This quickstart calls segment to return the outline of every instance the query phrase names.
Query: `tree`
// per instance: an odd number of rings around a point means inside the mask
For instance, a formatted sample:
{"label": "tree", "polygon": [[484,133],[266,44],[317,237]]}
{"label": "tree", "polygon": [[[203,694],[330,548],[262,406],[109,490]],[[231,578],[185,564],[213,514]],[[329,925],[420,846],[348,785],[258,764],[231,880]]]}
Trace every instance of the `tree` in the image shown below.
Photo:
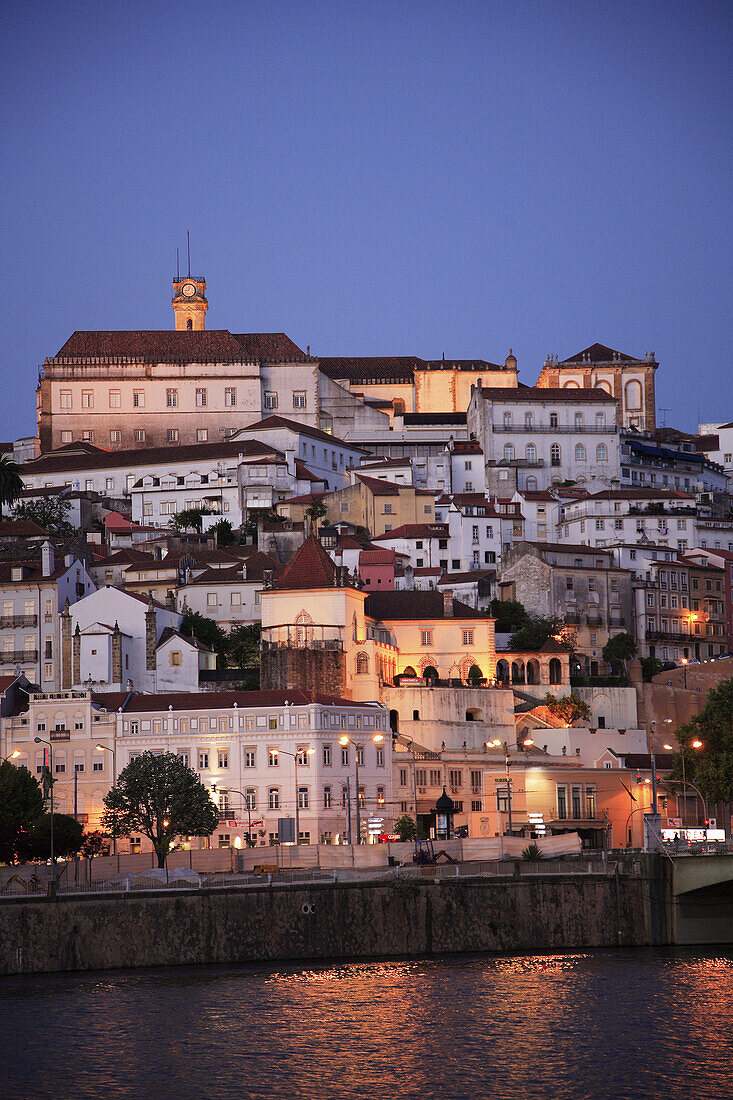
{"label": "tree", "polygon": [[260,648],[261,628],[260,624],[248,624],[233,628],[227,638],[227,654],[239,668],[243,668],[248,666],[259,665],[260,659]]}
{"label": "tree", "polygon": [[643,682],[651,682],[654,676],[658,674],[662,671],[662,663],[657,657],[645,657],[640,660],[642,670]]}
{"label": "tree", "polygon": [[322,497],[317,497],[305,511],[305,515],[309,521],[309,533],[315,533],[318,521],[327,515],[327,508]]}
{"label": "tree", "polygon": [[227,644],[226,635],[214,620],[187,608],[184,612],[181,627],[181,633],[192,637],[194,636],[207,647],[222,655],[226,652]]}
{"label": "tree", "polygon": [[574,693],[558,698],[550,693],[546,693],[544,704],[552,714],[561,719],[569,726],[574,725],[579,719],[586,720],[590,717],[590,707]]}
{"label": "tree", "polygon": [[88,834],[85,834],[81,849],[81,853],[85,858],[92,859],[109,851],[109,837],[103,832],[98,829]]}
{"label": "tree", "polygon": [[6,760],[0,764],[0,861],[6,863],[15,862],[18,857],[23,838],[43,811],[43,794],[40,786],[36,779],[27,768],[14,766],[11,762]]}
{"label": "tree", "polygon": [[417,835],[416,824],[413,818],[406,814],[404,814],[395,821],[394,830],[398,835],[402,842],[415,840]]}
{"label": "tree", "polygon": [[604,646],[602,652],[603,659],[617,671],[621,670],[625,676],[627,672],[627,663],[637,652],[636,643],[632,635],[622,632],[611,637]]}
{"label": "tree", "polygon": [[529,617],[527,622],[518,630],[513,633],[510,640],[511,649],[521,651],[539,651],[550,637],[564,635],[566,629],[563,620],[557,618]]}
{"label": "tree", "polygon": [[3,454],[0,458],[0,512],[3,505],[13,504],[24,490],[25,486],[20,473],[20,466]]}
{"label": "tree", "polygon": [[490,604],[490,616],[496,618],[495,631],[501,633],[513,633],[520,630],[529,620],[529,616],[524,606],[521,602],[514,600],[503,601],[495,597]]}
{"label": "tree", "polygon": [[232,524],[227,519],[222,519],[209,529],[217,533],[217,545],[222,546],[226,546],[231,545],[237,541]]}
{"label": "tree", "polygon": [[129,763],[120,774],[116,784],[104,798],[105,810],[102,821],[103,827],[117,830],[117,835],[141,832],[151,840],[157,855],[159,867],[163,868],[174,839],[181,835],[208,836],[216,829],[218,822],[218,810],[197,774],[172,752],[159,755],[146,751]]}
{"label": "tree", "polygon": [[195,508],[182,510],[174,514],[170,521],[170,526],[180,532],[189,530],[193,530],[200,533],[202,530],[202,517],[205,515],[210,515],[214,514],[210,508],[203,506]]}
{"label": "tree", "polygon": [[[733,679],[727,679],[709,692],[703,711],[676,730],[676,738],[682,750],[676,755],[671,775],[672,780],[682,780],[682,751],[685,754],[685,772],[687,780],[692,781],[709,802],[733,802]],[[701,749],[691,749],[691,743],[696,740],[703,742]]]}
{"label": "tree", "polygon": [[12,514],[14,519],[31,521],[46,529],[50,533],[58,537],[64,538],[73,536],[77,532],[68,518],[72,502],[59,495],[52,495],[28,500],[16,505]]}
{"label": "tree", "polygon": [[[72,815],[53,813],[54,859],[74,857],[80,850],[83,842],[83,827]],[[21,856],[26,859],[49,860],[51,850],[51,813],[44,813],[34,821],[28,833],[24,835],[20,851]]]}

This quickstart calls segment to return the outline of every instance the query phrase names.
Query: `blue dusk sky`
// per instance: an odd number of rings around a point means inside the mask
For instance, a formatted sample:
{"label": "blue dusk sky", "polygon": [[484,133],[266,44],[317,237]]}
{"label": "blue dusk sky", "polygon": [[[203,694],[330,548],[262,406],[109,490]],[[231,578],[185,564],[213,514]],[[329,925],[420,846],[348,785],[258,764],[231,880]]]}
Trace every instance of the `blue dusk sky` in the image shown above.
{"label": "blue dusk sky", "polygon": [[733,420],[733,387],[729,362],[731,263],[731,2],[543,1],[364,2],[132,2],[6,3],[0,52],[2,103],[3,385],[1,439],[34,432],[37,367],[77,329],[154,329],[174,327],[170,302],[177,246],[185,257],[186,229],[191,231],[192,269],[208,278],[208,328],[283,332],[316,355],[396,355],[503,360],[512,346],[525,384],[533,384],[548,352],[562,359],[597,341],[633,355],[656,352],[658,421],[690,430],[701,420]]}

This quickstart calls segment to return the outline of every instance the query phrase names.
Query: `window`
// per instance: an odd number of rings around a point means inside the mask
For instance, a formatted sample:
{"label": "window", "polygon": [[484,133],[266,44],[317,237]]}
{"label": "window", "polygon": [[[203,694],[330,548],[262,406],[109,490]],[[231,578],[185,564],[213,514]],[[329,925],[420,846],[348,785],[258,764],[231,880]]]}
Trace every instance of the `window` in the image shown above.
{"label": "window", "polygon": [[139,443],[145,442],[146,437],[146,433],[144,429],[134,429],[134,442]]}
{"label": "window", "polygon": [[268,808],[271,810],[276,810],[280,808],[279,789],[272,787],[268,789]]}
{"label": "window", "polygon": [[421,630],[421,646],[432,646],[433,642],[433,630]]}
{"label": "window", "polygon": [[563,785],[557,785],[557,800],[558,818],[561,820],[566,819],[568,815],[567,808],[567,787]]}
{"label": "window", "polygon": [[133,393],[133,407],[145,407],[145,395],[144,391],[139,390],[135,390]]}
{"label": "window", "polygon": [[89,429],[82,431],[82,441],[93,443],[94,441],[94,431]]}
{"label": "window", "polygon": [[170,667],[182,667],[182,651],[174,650],[169,653],[169,663]]}
{"label": "window", "polygon": [[363,652],[357,653],[356,662],[356,675],[366,675],[369,671],[369,659],[367,654]]}
{"label": "window", "polygon": [[166,389],[166,406],[169,408],[173,408],[178,406],[178,390],[171,388]]}
{"label": "window", "polygon": [[218,593],[207,593],[207,608],[218,608]]}
{"label": "window", "polygon": [[115,409],[119,409],[121,406],[121,390],[109,390],[109,407]]}
{"label": "window", "polygon": [[464,646],[473,646],[474,642],[474,629],[467,629],[462,632]]}
{"label": "window", "polygon": [[274,749],[270,749],[268,752],[268,767],[275,767],[279,766],[279,754],[278,750]]}
{"label": "window", "polygon": [[82,393],[82,399],[81,403],[83,408],[90,409],[94,407],[94,396],[93,391],[88,390],[84,390]]}
{"label": "window", "polygon": [[293,394],[293,409],[306,409],[306,391],[295,391]]}
{"label": "window", "polygon": [[218,750],[218,768],[223,770],[224,769],[228,769],[228,750]]}
{"label": "window", "polygon": [[561,465],[561,454],[559,445],[557,443],[553,443],[550,450],[551,466],[558,467]]}
{"label": "window", "polygon": [[309,809],[309,791],[308,787],[298,787],[298,805],[299,809]]}
{"label": "window", "polygon": [[575,447],[575,458],[576,462],[585,462],[586,458],[586,453],[585,446],[579,442]]}
{"label": "window", "polygon": [[202,751],[204,750],[200,751],[199,750],[198,767],[199,770],[208,770],[209,764],[209,758],[208,751]]}
{"label": "window", "polygon": [[264,398],[264,405],[265,409],[276,409],[278,406],[278,396],[276,392],[272,391],[265,391]]}
{"label": "window", "polygon": [[558,415],[555,411],[550,414],[550,428],[558,428]]}
{"label": "window", "polygon": [[255,747],[246,747],[244,751],[244,764],[245,768],[255,768],[256,764],[256,751]]}
{"label": "window", "polygon": [[179,437],[179,433],[178,429],[167,429],[167,442],[170,443],[178,442]]}
{"label": "window", "polygon": [[72,442],[72,432],[69,430],[62,430],[61,435],[61,443],[63,444]]}
{"label": "window", "polygon": [[503,424],[504,428],[512,428],[512,412],[504,412],[503,417]]}
{"label": "window", "polygon": [[273,715],[268,715],[268,727],[270,730],[274,730],[278,728],[278,720],[277,716]]}
{"label": "window", "polygon": [[596,462],[606,462],[608,459],[608,452],[606,444],[602,443],[599,443],[596,448]]}
{"label": "window", "polygon": [[72,395],[71,391],[60,391],[60,408],[63,410],[70,410],[72,407]]}
{"label": "window", "polygon": [[526,461],[531,463],[535,463],[537,459],[536,447],[534,443],[527,443],[525,450],[525,455]]}
{"label": "window", "polygon": [[349,749],[346,745],[341,748],[341,760],[342,766],[347,767],[349,764]]}
{"label": "window", "polygon": [[377,767],[384,767],[385,758],[384,755],[384,749],[381,747],[377,747],[376,752],[376,763]]}
{"label": "window", "polygon": [[224,401],[225,407],[236,407],[236,388],[230,387],[226,387],[224,393]]}
{"label": "window", "polygon": [[514,459],[515,455],[514,445],[511,443],[505,443],[503,450],[503,457],[504,461],[511,461]]}
{"label": "window", "polygon": [[323,803],[324,809],[330,809],[332,806],[332,790],[331,786],[325,786],[323,789]]}
{"label": "window", "polygon": [[199,428],[196,432],[196,438],[197,442],[208,442],[208,429],[204,428]]}
{"label": "window", "polygon": [[207,406],[207,388],[196,388],[195,395],[195,401],[196,407],[202,408]]}
{"label": "window", "polygon": [[583,414],[580,412],[576,412],[574,415],[574,425],[576,430],[582,430],[583,426]]}

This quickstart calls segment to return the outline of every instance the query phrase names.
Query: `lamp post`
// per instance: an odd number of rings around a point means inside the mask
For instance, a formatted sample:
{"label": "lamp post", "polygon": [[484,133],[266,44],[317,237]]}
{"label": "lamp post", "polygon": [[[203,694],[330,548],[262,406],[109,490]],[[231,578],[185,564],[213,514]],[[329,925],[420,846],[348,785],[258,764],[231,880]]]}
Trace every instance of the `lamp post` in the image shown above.
{"label": "lamp post", "polygon": [[[365,746],[354,741],[344,733],[339,740],[339,744],[344,747],[350,743],[355,749],[355,772],[356,794],[356,830],[357,832],[356,843],[360,845],[361,841],[360,797],[359,786],[359,752]],[[384,739],[382,734],[376,734],[370,739],[375,743],[380,743]]]}
{"label": "lamp post", "polygon": [[681,658],[681,663],[683,667],[683,687],[685,691],[687,687],[686,676],[687,672],[688,658]]}
{"label": "lamp post", "polygon": [[[116,780],[116,749],[99,744],[94,747],[99,751],[104,751],[112,753],[112,780],[111,787],[114,787]],[[116,855],[116,828],[113,828],[113,855]]]}
{"label": "lamp post", "polygon": [[21,754],[20,750],[16,749],[8,756],[2,759],[3,764],[9,760],[14,760],[18,758]]}
{"label": "lamp post", "polygon": [[[507,790],[508,830],[510,837],[513,833],[512,814],[512,804],[511,783],[509,775],[509,749],[508,742],[500,739],[495,739],[490,742],[486,742],[486,748],[496,747],[495,748],[503,747],[505,755],[505,771]],[[530,747],[535,741],[531,738],[527,738],[523,740],[523,747]]]}
{"label": "lamp post", "polygon": [[[652,813],[656,815],[658,811],[657,798],[657,783],[656,766],[655,745],[654,736],[655,738],[657,720],[651,720],[650,725],[652,727],[650,731],[652,780]],[[668,718],[663,720],[665,724],[671,724],[672,720]]]}
{"label": "lamp post", "polygon": [[54,784],[53,773],[53,747],[51,742],[36,736],[34,740],[37,744],[42,743],[49,746],[49,763],[50,785],[50,812],[51,816],[50,825],[50,843],[52,872],[52,879],[54,868],[54,797],[53,788]]}
{"label": "lamp post", "polygon": [[247,842],[248,848],[253,848],[252,837],[251,805],[249,796],[237,789],[228,787],[219,787],[217,783],[213,782],[211,786],[213,793],[220,791],[225,794],[233,793],[237,794],[243,799],[244,805],[247,810],[248,818],[248,825]]}
{"label": "lamp post", "polygon": [[[681,754],[683,778],[683,797],[682,820],[682,827],[685,828],[686,806],[686,792],[687,788],[685,756],[685,746],[681,745]],[[697,750],[703,747],[703,743],[698,739],[691,741],[691,747]],[[663,748],[674,751],[671,745],[665,744]],[[703,799],[703,805],[705,804]]]}
{"label": "lamp post", "polygon": [[295,815],[296,837],[296,846],[300,844],[299,813],[299,801],[298,778],[298,756],[302,754],[309,756],[313,755],[316,751],[315,747],[310,746],[295,753],[280,749],[274,749],[270,750],[272,754],[278,756],[282,754],[289,756],[294,760],[295,790]]}
{"label": "lamp post", "polygon": [[414,744],[410,741],[408,744],[408,750],[412,757],[413,769],[412,767],[413,789],[414,812],[415,818],[416,838],[417,840],[417,796],[416,773],[416,759],[415,755]]}

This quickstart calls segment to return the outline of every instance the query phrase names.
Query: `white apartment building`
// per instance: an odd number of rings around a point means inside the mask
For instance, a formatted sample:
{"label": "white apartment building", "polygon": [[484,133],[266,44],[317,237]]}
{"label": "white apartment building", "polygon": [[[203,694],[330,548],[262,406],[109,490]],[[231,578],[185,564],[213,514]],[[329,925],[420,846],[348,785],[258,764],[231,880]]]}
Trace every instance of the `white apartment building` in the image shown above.
{"label": "white apartment building", "polygon": [[187,609],[212,619],[224,630],[229,631],[239,626],[259,622],[261,618],[260,594],[268,571],[276,580],[285,567],[269,555],[258,552],[251,555],[240,565],[229,568],[209,568],[194,576],[188,575],[185,582],[177,587],[177,599],[179,610],[183,613]]}
{"label": "white apartment building", "polygon": [[448,525],[449,533],[448,554],[438,561],[446,571],[461,572],[477,569],[495,568],[500,561],[503,551],[515,541],[522,538],[523,528],[523,518],[518,504],[510,501],[491,501],[483,494],[454,494],[450,497],[443,495],[436,500],[436,515]]}
{"label": "white apartment building", "polygon": [[474,388],[467,415],[469,436],[478,442],[484,452],[488,490],[502,494],[501,482],[510,490],[538,490],[567,481],[591,487],[595,484],[606,486],[619,481],[619,462],[618,402],[603,390],[521,388],[516,390],[485,389],[480,384]]}
{"label": "white apartment building", "polygon": [[56,564],[54,549],[50,542],[44,542],[39,558],[23,562],[0,562],[0,601],[3,609],[0,618],[0,674],[7,675],[19,667],[31,682],[51,691],[60,683],[59,630],[59,613],[68,601],[73,604],[95,591],[95,585],[84,564],[72,555],[66,555],[61,563]]}
{"label": "white apartment building", "polygon": [[682,492],[666,490],[619,489],[602,491],[564,504],[562,513],[557,522],[557,538],[567,540],[572,543],[600,547],[637,542],[648,542],[664,546],[669,546],[682,553],[694,544],[697,537],[696,505],[694,496]]}
{"label": "white apartment building", "polygon": [[553,491],[543,490],[534,491],[526,490],[522,492],[517,492],[512,499],[517,503],[524,520],[524,540],[530,542],[547,542],[554,539],[557,523],[561,508],[560,502]]}
{"label": "white apartment building", "polygon": [[348,469],[354,466],[359,466],[365,453],[361,447],[344,441],[319,429],[274,414],[240,429],[231,437],[234,442],[252,441],[266,444],[285,456],[289,467],[293,469],[296,458],[305,464],[309,473],[324,482],[327,490],[343,488],[349,484]]}
{"label": "white apartment building", "polygon": [[[98,828],[105,794],[129,761],[144,751],[177,753],[198,774],[219,807],[221,824],[211,839],[181,838],[185,846],[245,847],[250,820],[258,845],[278,843],[279,818],[295,819],[297,803],[301,843],[344,843],[349,836],[348,817],[351,809],[352,839],[356,837],[357,767],[359,805],[363,840],[369,835],[369,821],[382,821],[378,831],[390,831],[395,816],[392,789],[392,750],[387,711],[379,704],[354,702],[316,693],[295,691],[175,693],[143,695],[129,692],[95,693],[76,691],[31,694],[28,710],[2,719],[3,757],[18,749],[17,763],[40,776],[49,748],[33,743],[36,735],[52,741],[56,805],[62,813],[73,808],[74,773],[78,783],[78,807],[89,829]],[[150,850],[150,843],[135,835],[118,843],[118,850]]]}

